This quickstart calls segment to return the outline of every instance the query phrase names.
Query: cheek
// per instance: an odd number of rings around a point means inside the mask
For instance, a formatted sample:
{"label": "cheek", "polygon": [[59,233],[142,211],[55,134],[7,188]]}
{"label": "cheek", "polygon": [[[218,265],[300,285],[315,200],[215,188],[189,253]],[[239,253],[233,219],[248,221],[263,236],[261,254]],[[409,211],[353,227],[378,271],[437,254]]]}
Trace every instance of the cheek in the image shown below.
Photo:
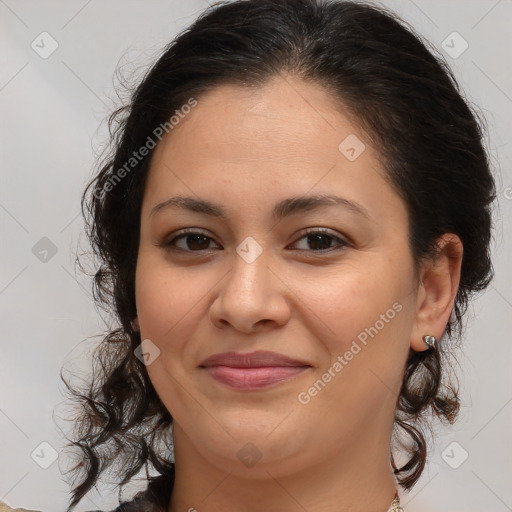
{"label": "cheek", "polygon": [[172,266],[160,255],[152,251],[140,251],[136,275],[136,304],[142,339],[149,339],[158,346],[163,357],[159,363],[164,362],[167,369],[177,375],[196,365],[198,344],[202,344],[209,335],[208,302],[211,298],[209,292],[217,286],[222,276],[217,272],[198,267],[186,267]]}
{"label": "cheek", "polygon": [[192,277],[190,270],[174,268],[170,270],[168,265],[148,256],[143,255],[139,257],[136,278],[136,303],[141,335],[141,339],[150,339],[159,349],[158,357],[147,367],[147,372],[156,391],[174,419],[180,422],[186,420],[191,403],[190,398],[191,386],[182,386],[189,378],[188,372],[194,363],[193,345],[188,342],[198,337],[195,332],[204,315],[204,305],[201,301],[207,289],[204,278],[201,285],[201,281]]}
{"label": "cheek", "polygon": [[300,291],[301,300],[310,309],[309,318],[324,325],[325,339],[340,350],[344,350],[347,343],[365,333],[376,324],[377,329],[382,336],[398,327],[402,320],[399,310],[403,310],[409,278],[407,269],[402,267],[401,275],[380,257],[370,258],[362,265],[341,266],[330,272],[325,272],[314,279],[297,281],[296,286]]}
{"label": "cheek", "polygon": [[[324,389],[320,382],[323,397],[317,402],[344,404],[339,410],[357,410],[358,401],[364,400],[369,409],[382,407],[386,399],[393,399],[393,393],[398,393],[402,378],[402,371],[409,349],[409,336],[413,319],[414,296],[409,291],[412,281],[412,271],[404,260],[400,266],[390,265],[386,259],[375,257],[372,262],[360,267],[354,266],[338,269],[332,275],[315,281],[315,286],[302,284],[302,300],[310,309],[308,317],[312,323],[307,328],[317,334],[328,355],[318,372],[325,372],[321,378],[327,384]],[[317,414],[324,414],[320,408]]]}
{"label": "cheek", "polygon": [[188,324],[184,320],[188,318],[187,314],[193,314],[195,305],[200,300],[200,290],[197,290],[190,278],[185,280],[184,274],[187,270],[173,269],[171,273],[169,268],[150,254],[140,252],[138,261],[136,276],[136,305],[142,338],[150,338],[160,349],[167,348],[163,346],[163,341],[172,338],[178,340],[182,338],[175,335]]}

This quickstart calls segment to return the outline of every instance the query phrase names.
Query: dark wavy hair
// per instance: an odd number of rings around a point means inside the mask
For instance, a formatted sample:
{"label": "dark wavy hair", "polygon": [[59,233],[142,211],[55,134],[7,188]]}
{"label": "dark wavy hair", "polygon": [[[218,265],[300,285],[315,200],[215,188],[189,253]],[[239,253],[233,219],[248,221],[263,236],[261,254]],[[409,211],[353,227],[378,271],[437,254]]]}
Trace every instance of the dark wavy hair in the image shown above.
{"label": "dark wavy hair", "polygon": [[407,462],[398,467],[391,451],[391,463],[400,486],[409,490],[418,480],[425,466],[427,449],[424,430],[431,425],[426,412],[453,424],[459,411],[458,384],[453,383],[453,346],[462,339],[462,319],[472,293],[486,288],[494,273],[490,259],[491,210],[495,187],[483,139],[483,121],[464,98],[457,81],[442,57],[404,22],[385,9],[354,1],[288,0],[243,0],[219,3],[207,9],[189,28],[170,43],[133,91],[129,103],[110,116],[110,154],[100,162],[98,172],[84,192],[82,204],[87,234],[99,263],[93,282],[95,300],[114,314],[118,327],[106,335],[95,352],[91,383],[80,389],[67,384],[77,404],[76,429],[72,445],[79,448],[79,461],[72,471],[75,482],[69,511],[96,485],[104,471],[116,467],[120,490],[144,469],[149,482],[147,502],[156,503],[174,469],[170,448],[171,415],[160,400],[141,361],[134,354],[142,339],[131,323],[136,316],[135,283],[142,199],[153,149],[124,174],[119,171],[162,125],[192,97],[199,101],[203,93],[224,83],[256,88],[282,72],[324,87],[348,112],[379,152],[390,182],[408,208],[410,247],[416,263],[436,255],[436,241],[444,232],[459,235],[464,248],[460,282],[451,319],[438,350],[410,351],[396,408],[392,444],[397,443]]}

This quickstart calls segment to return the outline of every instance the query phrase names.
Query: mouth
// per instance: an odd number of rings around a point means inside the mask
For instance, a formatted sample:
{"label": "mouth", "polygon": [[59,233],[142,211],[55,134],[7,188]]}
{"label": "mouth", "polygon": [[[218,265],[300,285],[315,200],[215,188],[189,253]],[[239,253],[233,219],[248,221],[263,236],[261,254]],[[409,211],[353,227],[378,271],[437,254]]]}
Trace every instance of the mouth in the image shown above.
{"label": "mouth", "polygon": [[211,378],[224,385],[234,389],[251,391],[271,387],[287,381],[309,369],[312,366],[304,362],[271,352],[261,351],[243,354],[231,352],[211,356],[201,363],[200,368],[205,370]]}

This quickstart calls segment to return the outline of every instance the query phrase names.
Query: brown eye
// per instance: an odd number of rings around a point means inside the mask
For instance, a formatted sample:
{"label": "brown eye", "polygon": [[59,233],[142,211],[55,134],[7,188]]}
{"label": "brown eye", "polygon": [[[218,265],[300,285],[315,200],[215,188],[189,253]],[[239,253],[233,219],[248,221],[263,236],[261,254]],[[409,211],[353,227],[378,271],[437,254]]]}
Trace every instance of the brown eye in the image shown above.
{"label": "brown eye", "polygon": [[348,242],[340,237],[323,230],[319,231],[310,231],[300,238],[298,240],[294,245],[298,245],[299,241],[304,240],[302,243],[303,246],[298,248],[298,250],[305,251],[319,252],[332,250],[345,247],[349,245]]}
{"label": "brown eye", "polygon": [[215,241],[212,238],[201,232],[193,231],[181,232],[183,233],[162,244],[165,248],[181,250],[187,252],[198,252],[211,249],[210,244]]}

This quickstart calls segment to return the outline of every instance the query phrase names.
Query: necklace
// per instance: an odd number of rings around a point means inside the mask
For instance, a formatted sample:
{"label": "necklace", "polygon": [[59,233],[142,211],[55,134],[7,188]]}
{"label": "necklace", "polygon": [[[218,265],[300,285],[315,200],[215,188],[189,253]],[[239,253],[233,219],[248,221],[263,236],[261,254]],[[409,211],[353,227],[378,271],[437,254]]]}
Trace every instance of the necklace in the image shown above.
{"label": "necklace", "polygon": [[400,500],[398,494],[397,492],[387,512],[405,512],[405,510],[400,505]]}

